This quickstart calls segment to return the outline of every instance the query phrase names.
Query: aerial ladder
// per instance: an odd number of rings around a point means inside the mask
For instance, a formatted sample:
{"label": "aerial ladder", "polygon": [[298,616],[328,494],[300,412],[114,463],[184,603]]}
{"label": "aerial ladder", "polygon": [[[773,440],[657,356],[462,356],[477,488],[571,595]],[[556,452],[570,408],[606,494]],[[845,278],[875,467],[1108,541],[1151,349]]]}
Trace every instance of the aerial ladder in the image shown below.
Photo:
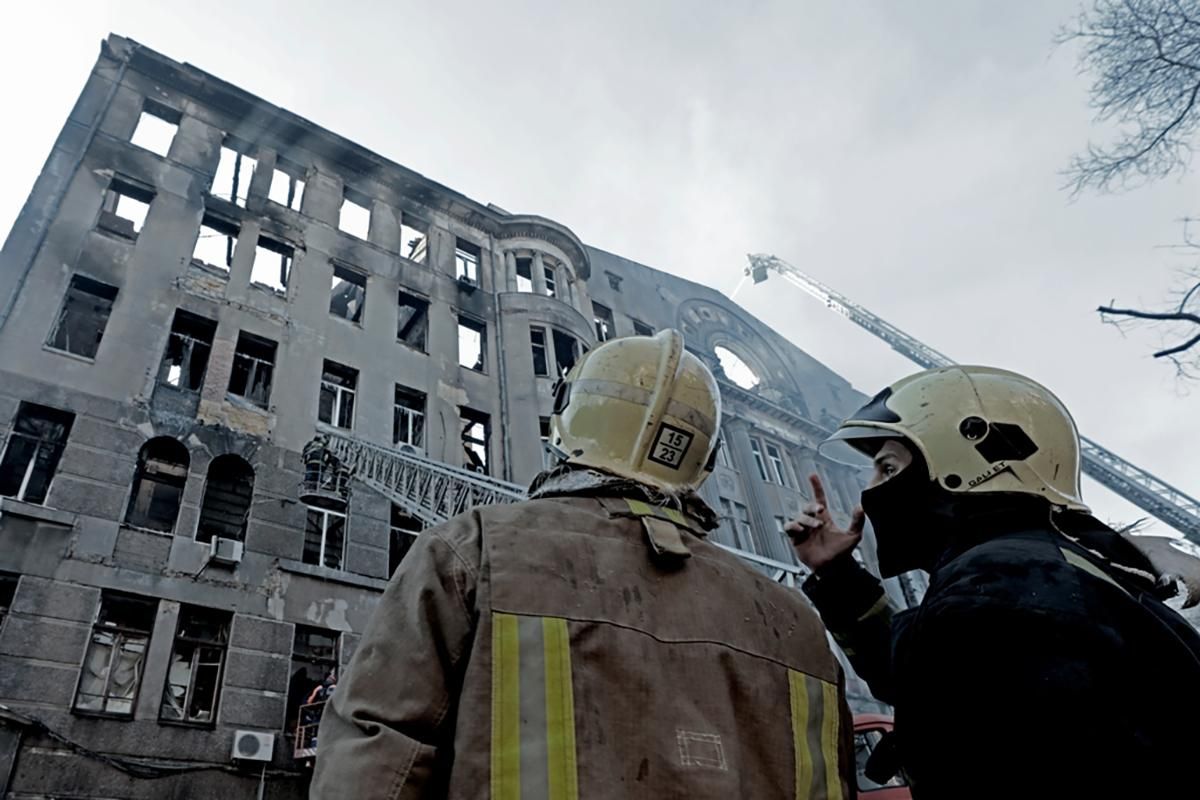
{"label": "aerial ladder", "polygon": [[[333,469],[323,468],[321,460],[306,459],[305,493],[319,502],[321,497],[335,498],[346,493],[350,476],[356,479],[419,519],[427,526],[436,525],[475,506],[519,501],[526,498],[526,487],[432,459],[409,447],[394,448],[383,446],[338,432],[323,430],[317,441],[337,461]],[[801,567],[737,548],[714,542],[783,585],[793,587],[807,574]]]}
{"label": "aerial ladder", "polygon": [[[1081,436],[1082,471],[1101,484],[1181,533],[1193,542],[1200,543],[1200,502],[1150,473],[1125,460],[1093,440]],[[821,301],[828,307],[884,341],[896,351],[924,368],[936,368],[950,366],[956,362],[914,338],[774,255],[750,254],[746,273],[756,284],[765,281],[771,271],[778,273],[786,280]]]}

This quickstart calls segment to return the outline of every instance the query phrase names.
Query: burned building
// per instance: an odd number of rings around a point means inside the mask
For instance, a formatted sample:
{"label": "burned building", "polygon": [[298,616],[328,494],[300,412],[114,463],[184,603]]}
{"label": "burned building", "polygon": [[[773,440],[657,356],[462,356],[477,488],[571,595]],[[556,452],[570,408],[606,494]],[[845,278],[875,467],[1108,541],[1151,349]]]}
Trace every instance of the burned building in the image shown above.
{"label": "burned building", "polygon": [[817,457],[814,446],[861,397],[837,376],[715,291],[586,245],[560,222],[479,203],[197,69],[118,36],[110,36],[0,254],[0,782],[13,796],[188,797],[248,796],[262,782],[268,797],[302,797],[310,748],[302,708],[324,676],[348,663],[385,581],[431,516],[323,449],[324,440],[386,460],[389,453],[407,453],[408,466],[483,489],[523,484],[543,468],[552,384],[585,349],[610,338],[676,327],[722,378],[725,443],[704,494],[726,521],[715,537],[786,579],[797,570],[780,528],[802,503],[804,478],[814,469],[824,475],[842,516],[853,506],[858,477]]}

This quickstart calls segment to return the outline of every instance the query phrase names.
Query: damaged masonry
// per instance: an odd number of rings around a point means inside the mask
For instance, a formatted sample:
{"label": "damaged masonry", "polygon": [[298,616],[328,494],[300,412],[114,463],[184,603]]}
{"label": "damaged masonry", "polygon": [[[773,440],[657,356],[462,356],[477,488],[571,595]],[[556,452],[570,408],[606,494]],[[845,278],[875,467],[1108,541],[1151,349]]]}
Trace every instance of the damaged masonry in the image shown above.
{"label": "damaged masonry", "polygon": [[[837,419],[864,400],[846,382],[714,290],[586,245],[566,226],[541,216],[513,214],[463,195],[199,70],[115,34],[104,41],[96,65],[0,255],[0,700],[0,783],[14,796],[225,798],[262,791],[269,798],[305,797],[319,711],[313,689],[348,664],[386,581],[424,526],[475,502],[503,501],[543,469],[554,381],[597,341],[675,327],[720,379],[725,418],[716,469],[701,493],[724,520],[714,539],[758,558],[759,567],[790,580],[800,572],[780,530],[804,501],[803,476],[820,472],[838,518],[847,519],[859,484],[854,473],[818,457],[815,447]],[[878,709],[853,675],[848,688],[859,711]]]}

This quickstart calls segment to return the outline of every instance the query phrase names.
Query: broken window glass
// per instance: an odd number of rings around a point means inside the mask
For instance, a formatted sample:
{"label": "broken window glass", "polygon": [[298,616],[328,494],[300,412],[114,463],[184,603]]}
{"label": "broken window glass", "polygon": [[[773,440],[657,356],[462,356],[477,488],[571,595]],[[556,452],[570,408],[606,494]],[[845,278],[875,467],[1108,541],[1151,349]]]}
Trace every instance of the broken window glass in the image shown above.
{"label": "broken window glass", "polygon": [[209,542],[215,537],[244,541],[253,496],[255,475],[252,467],[242,458],[235,454],[224,454],[214,459],[209,465],[196,536],[196,541]]}
{"label": "broken window glass", "polygon": [[286,291],[291,266],[295,251],[290,245],[265,235],[260,235],[255,250],[255,256],[251,274],[251,282],[260,284],[278,292]]}
{"label": "broken window glass", "polygon": [[77,274],[72,277],[55,326],[47,343],[51,347],[88,358],[94,358],[108,321],[118,290],[114,287]]}
{"label": "broken window glass", "polygon": [[461,438],[464,449],[464,469],[483,474],[489,474],[488,444],[490,437],[490,423],[488,415],[464,407],[460,409],[462,417],[462,431]]}
{"label": "broken window glass", "polygon": [[607,341],[613,337],[614,327],[613,315],[610,309],[600,304],[592,302],[595,329],[598,342],[602,342]]}
{"label": "broken window glass", "polygon": [[268,199],[294,211],[300,211],[302,199],[305,187],[305,181],[277,168],[273,171],[272,180],[268,195]]}
{"label": "broken window glass", "polygon": [[543,264],[543,273],[545,281],[545,290],[548,297],[557,297],[556,269],[553,265]]}
{"label": "broken window glass", "polygon": [[121,717],[132,717],[141,680],[144,663],[158,605],[156,600],[106,591],[102,595],[97,620],[94,624],[82,668],[73,708],[79,711]]}
{"label": "broken window glass", "polygon": [[517,291],[529,293],[534,291],[532,277],[532,258],[528,257],[515,257]]}
{"label": "broken window glass", "polygon": [[335,264],[331,281],[330,313],[354,323],[361,323],[363,314],[367,282],[366,276],[355,270]]}
{"label": "broken window glass", "polygon": [[424,394],[396,384],[394,392],[394,420],[393,445],[410,445],[418,449],[423,448],[423,438],[426,398]]}
{"label": "broken window glass", "polygon": [[180,112],[151,100],[146,100],[131,138],[131,143],[164,157],[168,155],[181,118]]}
{"label": "broken window glass", "polygon": [[546,336],[545,329],[540,327],[530,327],[530,334],[534,372],[535,376],[548,376],[549,374]]}
{"label": "broken window glass", "polygon": [[165,532],[173,531],[181,503],[190,459],[186,447],[175,439],[168,437],[157,437],[148,441],[139,451],[137,468],[125,521],[127,525]]}
{"label": "broken window glass", "polygon": [[564,332],[555,329],[552,333],[556,367],[558,376],[566,375],[578,358],[578,342],[574,337]]}
{"label": "broken window glass", "polygon": [[199,261],[227,272],[232,266],[236,241],[239,233],[239,225],[207,212],[203,217],[192,256],[193,260]]}
{"label": "broken window glass", "polygon": [[175,313],[170,332],[166,351],[159,372],[158,382],[177,388],[189,391],[199,391],[202,385],[217,325],[215,321],[178,309]]}
{"label": "broken window glass", "polygon": [[123,237],[136,240],[143,227],[155,194],[152,189],[129,179],[114,177],[110,183],[103,202],[98,227]]}
{"label": "broken window glass", "polygon": [[73,413],[28,402],[21,402],[0,464],[0,494],[30,503],[40,504],[44,501],[74,421]]}
{"label": "broken window glass", "polygon": [[485,367],[486,337],[486,327],[484,323],[460,316],[458,322],[459,364],[469,369],[477,371],[483,371]]}
{"label": "broken window glass", "polygon": [[352,428],[358,370],[334,362],[326,360],[322,376],[319,400],[319,421],[346,429]]}
{"label": "broken window glass", "polygon": [[397,336],[398,340],[424,353],[426,346],[427,316],[429,302],[400,290],[398,294],[398,319]]}
{"label": "broken window glass", "polygon": [[394,573],[396,569],[416,541],[418,535],[423,529],[424,525],[420,519],[404,512],[401,507],[393,503],[391,507],[389,550],[389,576]]}
{"label": "broken window glass", "polygon": [[219,163],[212,182],[211,194],[244,207],[249,193],[253,173],[257,165],[257,160],[223,144],[221,148]]}
{"label": "broken window glass", "polygon": [[654,336],[654,328],[636,319],[632,319],[635,335],[644,336]]}
{"label": "broken window glass", "polygon": [[239,335],[236,347],[228,392],[233,395],[243,397],[263,409],[268,408],[277,344],[271,340],[242,331]]}
{"label": "broken window glass", "polygon": [[368,240],[370,213],[369,209],[351,200],[347,197],[343,201],[340,211],[338,228],[344,232],[363,240]]}
{"label": "broken window glass", "polygon": [[342,569],[344,558],[346,514],[342,512],[309,506],[307,512],[303,558],[303,562],[333,569]]}
{"label": "broken window glass", "polygon": [[401,254],[410,260],[419,263],[425,263],[427,259],[428,224],[423,221],[411,217],[405,212],[401,218]]}
{"label": "broken window glass", "polygon": [[481,251],[479,247],[462,239],[457,239],[455,254],[456,278],[461,281],[475,286],[479,286],[479,264]]}
{"label": "broken window glass", "polygon": [[222,673],[226,652],[231,614],[227,612],[185,605],[181,607],[179,620],[160,710],[160,720],[208,725],[215,722]]}

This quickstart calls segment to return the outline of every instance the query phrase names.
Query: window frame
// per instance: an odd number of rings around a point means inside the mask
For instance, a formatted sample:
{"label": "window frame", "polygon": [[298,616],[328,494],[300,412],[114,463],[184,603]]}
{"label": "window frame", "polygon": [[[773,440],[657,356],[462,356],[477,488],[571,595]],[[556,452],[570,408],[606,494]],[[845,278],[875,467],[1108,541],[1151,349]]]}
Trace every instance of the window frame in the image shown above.
{"label": "window frame", "polygon": [[455,280],[477,287],[481,285],[481,273],[482,249],[476,245],[464,239],[456,238],[454,260],[455,266]]}
{"label": "window frame", "polygon": [[[306,504],[306,517],[304,549],[301,562],[326,569],[342,572],[346,571],[346,557],[349,539],[348,532],[348,511],[339,511]],[[329,522],[330,518],[340,518],[342,522],[342,539],[336,567],[328,564],[328,546]],[[320,555],[316,565],[306,559],[308,548],[309,519],[313,513],[319,514],[321,518],[320,540],[319,547]]]}
{"label": "window frame", "polygon": [[[488,341],[487,332],[487,323],[465,314],[459,313],[457,317],[458,335],[458,365],[464,369],[483,374],[487,374],[487,365],[488,361],[487,354]],[[476,366],[470,366],[464,363],[461,345],[462,332],[464,328],[478,333],[480,338],[479,358]]]}
{"label": "window frame", "polygon": [[[0,467],[7,462],[15,439],[33,443],[33,450],[22,471],[22,478],[15,495],[6,495],[18,501],[43,506],[50,493],[59,463],[66,448],[76,415],[72,412],[27,401],[21,401],[12,419],[9,432],[5,439],[3,451],[0,455]],[[33,436],[28,433],[18,431],[18,423],[22,418],[23,412],[31,412],[36,409],[46,409],[54,414],[39,416],[39,422],[63,426],[61,442]],[[27,494],[38,461],[42,446],[48,443],[58,449],[49,457],[48,475],[43,496],[37,500],[31,499]],[[59,420],[52,419],[52,415],[62,415]]]}
{"label": "window frame", "polygon": [[[99,717],[118,720],[132,720],[135,715],[145,676],[145,663],[148,656],[153,635],[154,620],[157,616],[160,604],[158,599],[111,591],[102,591],[101,596],[90,631],[71,704],[71,713],[82,716]],[[114,666],[117,655],[122,652],[124,642],[133,641],[133,637],[143,637],[140,663],[132,696],[128,698],[129,712],[116,712],[104,709],[79,708],[79,705],[85,672],[88,668],[89,658],[98,633],[114,634],[114,642],[110,646],[109,661],[105,676],[103,694],[91,696],[99,697],[101,706],[105,706],[113,699],[110,695],[115,671]],[[151,617],[148,629],[139,629],[124,625],[108,624],[103,621],[106,601],[131,601],[144,604],[148,608],[153,605],[153,611],[148,613]]]}
{"label": "window frame", "polygon": [[[200,393],[206,376],[218,322],[177,307],[168,332],[167,344],[162,357],[156,382],[181,392]],[[196,356],[197,347],[202,348],[203,354],[197,385],[193,387],[184,384],[190,383],[191,365]],[[170,382],[171,356],[178,340],[180,379],[178,384]],[[176,329],[187,325],[199,333],[201,328],[208,328],[208,341],[195,337],[192,333]]]}
{"label": "window frame", "polygon": [[[210,729],[215,727],[219,710],[228,655],[230,631],[232,626],[232,613],[182,603],[179,610],[168,663],[168,669],[163,686],[163,695],[159,706],[158,721],[164,724]],[[188,719],[188,710],[194,695],[200,655],[205,649],[219,651],[219,656],[209,720]],[[191,667],[182,705],[183,718],[175,719],[163,714],[168,705],[168,694],[172,686],[171,672],[180,643],[194,647],[191,662]],[[184,632],[184,614],[193,612],[200,612],[223,617],[221,641],[215,642],[198,637],[186,636]]]}
{"label": "window frame", "polygon": [[[59,307],[59,312],[45,342],[47,348],[55,352],[68,354],[94,363],[97,356],[120,291],[119,287],[92,278],[81,273],[74,273],[71,277]],[[90,303],[95,305],[97,300],[107,302],[107,309],[103,310],[101,324],[97,327],[95,341],[90,353],[73,350],[68,336],[64,346],[58,343],[59,332],[64,329],[71,303]],[[77,298],[72,301],[72,295],[74,291],[96,299]]]}
{"label": "window frame", "polygon": [[[365,324],[365,309],[368,287],[368,276],[365,272],[334,261],[330,290],[330,298],[329,313],[333,316],[360,327]],[[342,283],[349,284],[357,287],[359,304],[353,317],[338,313],[334,308],[335,296],[335,289]]]}
{"label": "window frame", "polygon": [[782,451],[778,446],[770,442],[764,442],[767,461],[779,485],[790,488],[792,484],[789,480]]}
{"label": "window frame", "polygon": [[760,477],[763,482],[770,482],[769,475],[763,453],[762,445],[756,437],[749,437],[750,444],[752,455]]}
{"label": "window frame", "polygon": [[[276,365],[275,360],[278,354],[278,343],[273,340],[257,335],[245,330],[241,330],[235,343],[234,355],[230,375],[230,380],[225,393],[244,399],[262,410],[268,410],[273,386],[274,369]],[[233,384],[238,374],[238,365],[239,359],[250,363],[246,371],[244,393],[233,390]],[[256,383],[255,379],[264,367],[266,372],[265,389],[261,404],[251,393]],[[248,348],[269,348],[272,358],[269,362],[259,356],[242,351],[243,341]]]}
{"label": "window frame", "polygon": [[[427,408],[427,395],[400,384],[395,384],[393,410],[393,447],[408,446],[424,451],[424,431]],[[402,439],[399,435],[402,419],[409,439]],[[414,405],[405,405],[400,398],[407,398]]]}
{"label": "window frame", "polygon": [[[418,352],[427,353],[428,343],[428,320],[430,303],[428,299],[400,289],[397,296],[397,342]],[[405,320],[403,313],[404,308],[413,308],[413,313]],[[419,333],[419,344],[409,341],[409,336],[414,336]]]}
{"label": "window frame", "polygon": [[[462,429],[460,433],[460,441],[464,447],[463,459],[467,462],[466,451],[474,452],[477,457],[480,453],[468,445],[480,445],[483,451],[482,462],[482,469],[477,469],[472,465],[464,463],[463,468],[477,474],[490,475],[492,466],[490,444],[492,431],[490,415],[461,405],[460,410],[460,418],[462,422]],[[481,425],[483,429],[482,438],[468,437],[467,432],[469,425]]]}
{"label": "window frame", "polygon": [[[357,369],[326,359],[323,364],[318,403],[318,422],[343,430],[353,430],[359,373]],[[324,399],[327,392],[332,394],[332,403],[330,407],[330,419],[323,419]],[[349,382],[349,386],[341,384],[327,376]],[[343,414],[347,418],[343,424]]]}
{"label": "window frame", "polygon": [[[550,377],[550,367],[551,359],[545,326],[531,325],[529,329],[530,333],[530,344],[533,367],[533,374],[537,377]],[[539,348],[541,356],[540,371],[539,368]],[[538,342],[536,337],[540,337],[542,341]]]}

